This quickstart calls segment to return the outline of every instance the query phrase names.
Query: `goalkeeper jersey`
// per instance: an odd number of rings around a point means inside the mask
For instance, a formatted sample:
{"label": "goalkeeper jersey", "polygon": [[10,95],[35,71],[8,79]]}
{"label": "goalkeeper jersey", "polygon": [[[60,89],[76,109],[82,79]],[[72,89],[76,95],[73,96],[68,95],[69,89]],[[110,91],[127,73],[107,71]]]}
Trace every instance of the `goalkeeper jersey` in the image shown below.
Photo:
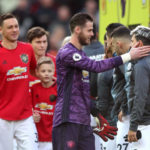
{"label": "goalkeeper jersey", "polygon": [[121,57],[119,56],[105,60],[99,61],[94,61],[87,57],[83,51],[78,49],[73,45],[70,42],[60,49],[56,57],[56,62],[57,82],[57,86],[58,96],[55,109],[54,115],[53,126],[55,127],[61,124],[62,123],[69,122],[81,124],[86,125],[90,125],[90,118],[91,104],[89,89],[89,76],[88,71],[95,72],[102,72],[122,64],[123,63]]}

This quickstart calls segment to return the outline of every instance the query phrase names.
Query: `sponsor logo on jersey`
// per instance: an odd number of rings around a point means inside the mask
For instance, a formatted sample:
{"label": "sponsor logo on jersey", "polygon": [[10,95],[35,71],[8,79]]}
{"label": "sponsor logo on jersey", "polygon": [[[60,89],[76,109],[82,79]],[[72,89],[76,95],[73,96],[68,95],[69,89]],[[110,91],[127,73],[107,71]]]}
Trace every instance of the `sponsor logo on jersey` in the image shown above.
{"label": "sponsor logo on jersey", "polygon": [[42,82],[39,80],[33,80],[35,81],[30,81],[29,84],[30,87],[34,86],[32,85]]}
{"label": "sponsor logo on jersey", "polygon": [[83,70],[82,73],[83,78],[89,78],[89,72],[85,70]]}
{"label": "sponsor logo on jersey", "polygon": [[21,57],[22,62],[27,63],[28,63],[28,61],[29,59],[27,54],[23,54],[19,57]]}
{"label": "sponsor logo on jersey", "polygon": [[50,105],[46,103],[39,103],[41,104],[36,104],[35,108],[40,108],[40,110],[52,110],[54,106],[52,105]]}
{"label": "sponsor logo on jersey", "polygon": [[19,67],[14,67],[13,69],[9,70],[8,69],[7,76],[10,75],[16,75],[14,76],[19,75],[20,75],[25,72],[27,72],[27,67],[23,67],[17,66]]}
{"label": "sponsor logo on jersey", "polygon": [[104,59],[104,54],[99,54],[95,55],[89,56],[89,58],[96,61],[100,61],[100,60]]}
{"label": "sponsor logo on jersey", "polygon": [[78,61],[81,60],[82,56],[80,54],[76,53],[73,54],[73,59],[74,61]]}
{"label": "sponsor logo on jersey", "polygon": [[82,81],[88,83],[89,83],[89,72],[85,70],[83,70],[82,73]]}

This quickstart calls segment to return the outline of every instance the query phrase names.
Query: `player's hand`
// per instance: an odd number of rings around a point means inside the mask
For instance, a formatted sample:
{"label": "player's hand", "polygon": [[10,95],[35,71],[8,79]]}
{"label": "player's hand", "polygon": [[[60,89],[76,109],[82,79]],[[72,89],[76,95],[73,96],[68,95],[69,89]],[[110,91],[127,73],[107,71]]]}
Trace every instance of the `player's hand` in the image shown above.
{"label": "player's hand", "polygon": [[129,130],[128,135],[128,141],[130,142],[134,142],[138,141],[136,134],[136,132],[131,130]]}
{"label": "player's hand", "polygon": [[98,117],[98,119],[100,123],[98,124],[97,122],[97,127],[93,128],[93,132],[101,137],[105,142],[109,140],[107,139],[112,139],[113,140],[115,135],[117,135],[117,131],[118,129],[116,127],[110,126],[106,119],[102,116],[99,114]]}
{"label": "player's hand", "polygon": [[122,118],[123,116],[123,112],[121,110],[118,115],[118,120],[121,122],[123,122]]}
{"label": "player's hand", "polygon": [[129,52],[132,60],[138,59],[142,57],[150,55],[149,52],[150,54],[150,46],[146,46],[138,47],[137,46],[136,44],[135,47],[131,48],[130,52]]}
{"label": "player's hand", "polygon": [[39,113],[35,111],[33,111],[33,119],[35,123],[41,122],[40,121],[41,117]]}

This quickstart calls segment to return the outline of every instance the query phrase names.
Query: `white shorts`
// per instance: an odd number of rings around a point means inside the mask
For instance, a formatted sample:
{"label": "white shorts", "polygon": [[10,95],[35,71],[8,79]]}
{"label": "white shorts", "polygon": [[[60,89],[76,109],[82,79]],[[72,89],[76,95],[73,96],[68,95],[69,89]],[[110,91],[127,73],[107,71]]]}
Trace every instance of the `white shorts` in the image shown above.
{"label": "white shorts", "polygon": [[35,134],[35,130],[36,130],[34,122],[32,117],[30,117],[28,118],[23,120],[15,121],[9,121],[1,119],[0,120],[0,150],[13,150],[14,148],[14,138],[16,141],[17,150],[38,150],[38,141],[37,134]]}
{"label": "white shorts", "polygon": [[[95,138],[95,150],[101,150],[101,144],[102,138],[101,140],[100,136],[96,135],[98,134],[93,133]],[[96,127],[97,125],[95,118],[91,115],[91,124],[89,124],[93,127]]]}
{"label": "white shorts", "polygon": [[132,142],[131,145],[131,149],[129,150],[150,150],[150,125],[145,126],[147,125],[139,125],[138,130],[140,130],[142,134],[142,138],[140,139],[136,142]]}
{"label": "white shorts", "polygon": [[103,141],[101,141],[101,145],[102,145],[100,150],[116,150],[116,137],[115,135],[114,140],[107,139],[109,140],[107,142]]}
{"label": "white shorts", "polygon": [[124,135],[125,137],[128,133],[129,129],[129,123],[130,119],[129,115],[127,116],[125,116],[121,119],[123,119],[123,122],[118,121],[117,123],[118,133],[117,131],[116,142],[117,150],[130,150],[130,146],[131,144],[130,143],[125,141],[124,139]]}
{"label": "white shorts", "polygon": [[38,150],[53,150],[52,146],[52,142],[39,142]]}

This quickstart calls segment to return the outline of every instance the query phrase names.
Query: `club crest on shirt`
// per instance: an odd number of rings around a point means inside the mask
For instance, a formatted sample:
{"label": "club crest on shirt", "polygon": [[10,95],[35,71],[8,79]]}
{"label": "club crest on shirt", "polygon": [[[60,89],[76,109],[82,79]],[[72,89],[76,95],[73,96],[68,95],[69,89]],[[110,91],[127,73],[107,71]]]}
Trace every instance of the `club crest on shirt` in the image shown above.
{"label": "club crest on shirt", "polygon": [[73,59],[74,61],[78,61],[81,60],[82,56],[80,54],[76,53],[73,54]]}
{"label": "club crest on shirt", "polygon": [[21,57],[22,62],[27,63],[28,63],[28,61],[29,59],[27,54],[23,54],[19,57]]}

